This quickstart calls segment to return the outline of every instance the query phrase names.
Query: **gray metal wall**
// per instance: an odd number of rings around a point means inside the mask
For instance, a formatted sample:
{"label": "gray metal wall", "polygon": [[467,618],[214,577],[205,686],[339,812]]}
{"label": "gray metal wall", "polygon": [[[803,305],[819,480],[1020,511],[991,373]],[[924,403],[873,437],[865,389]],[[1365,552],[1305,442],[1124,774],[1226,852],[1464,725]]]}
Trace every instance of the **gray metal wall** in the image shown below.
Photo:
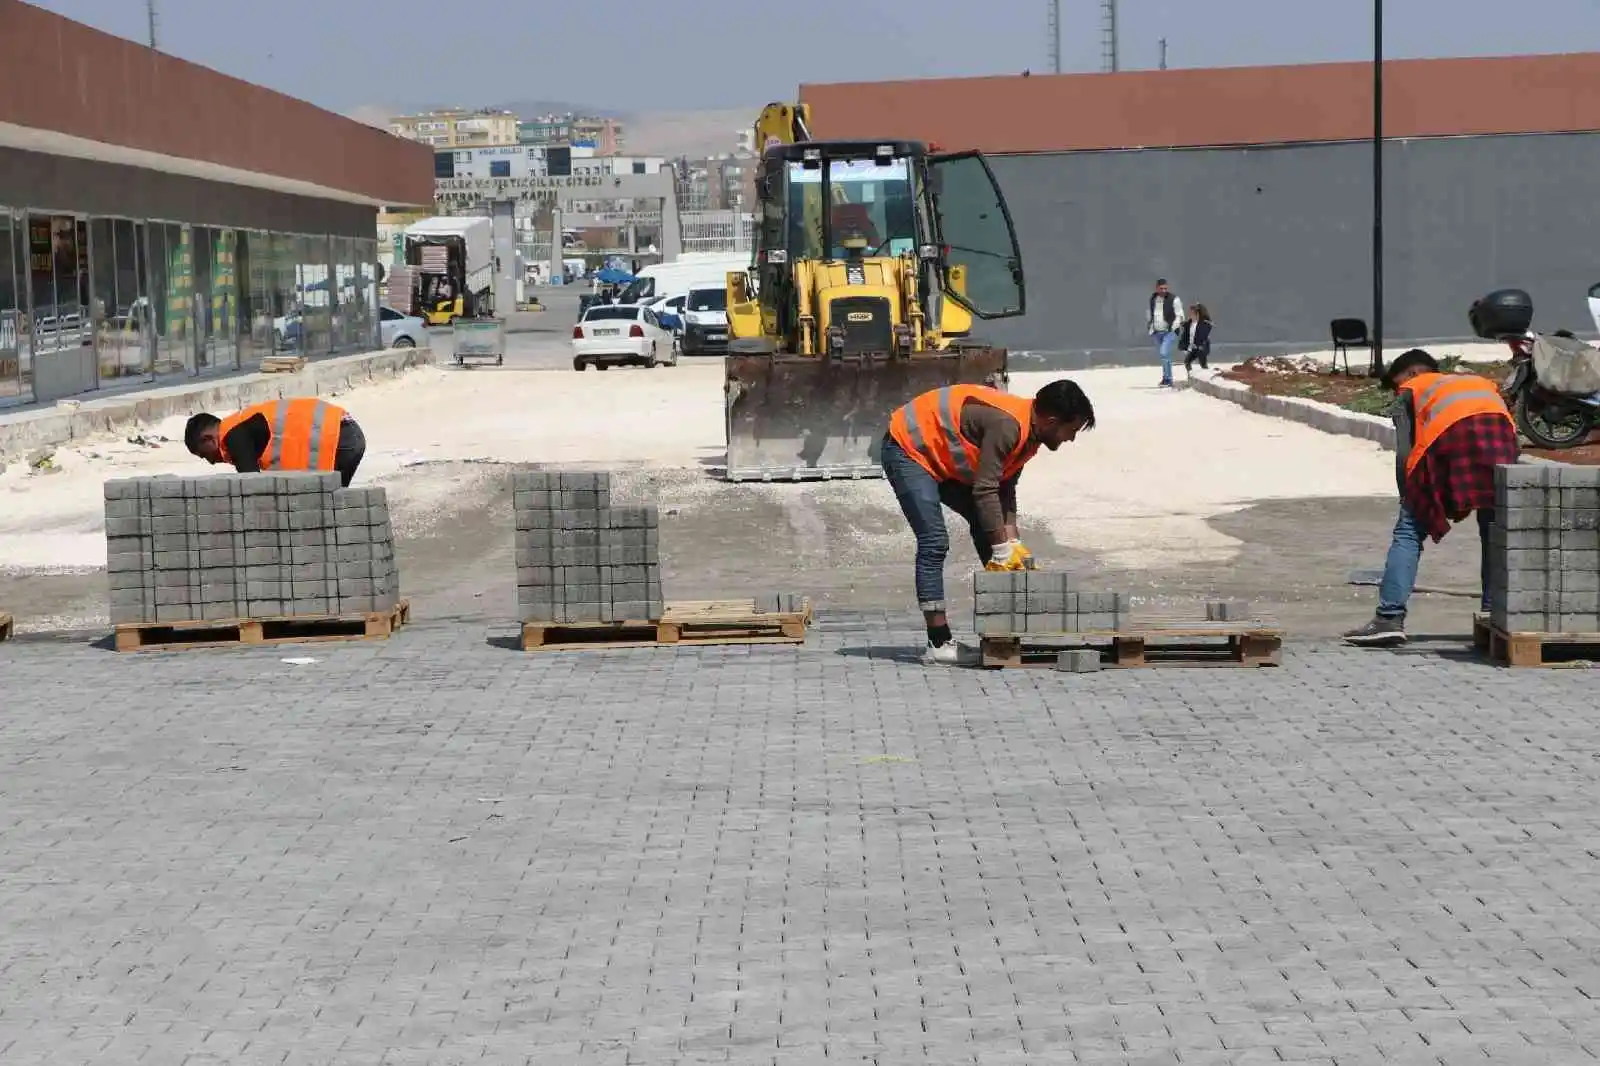
{"label": "gray metal wall", "polygon": [[[1146,307],[1156,277],[1165,276],[1185,302],[1205,301],[1216,320],[1215,344],[1224,358],[1254,351],[1326,348],[1332,317],[1371,317],[1371,150],[1365,143],[1224,149],[1155,150],[990,157],[1019,232],[1026,269],[1029,313],[1018,319],[979,325],[978,334],[1018,352],[1052,353],[1055,365],[1155,362],[1145,334]],[[1496,286],[1519,286],[1533,293],[1539,328],[1587,330],[1586,291],[1600,279],[1600,134],[1425,139],[1386,145],[1385,348],[1406,341],[1470,336],[1465,313],[1472,300]]]}
{"label": "gray metal wall", "polygon": [[148,169],[0,148],[0,205],[92,215],[148,219],[224,227],[376,239],[376,208],[162,173]]}

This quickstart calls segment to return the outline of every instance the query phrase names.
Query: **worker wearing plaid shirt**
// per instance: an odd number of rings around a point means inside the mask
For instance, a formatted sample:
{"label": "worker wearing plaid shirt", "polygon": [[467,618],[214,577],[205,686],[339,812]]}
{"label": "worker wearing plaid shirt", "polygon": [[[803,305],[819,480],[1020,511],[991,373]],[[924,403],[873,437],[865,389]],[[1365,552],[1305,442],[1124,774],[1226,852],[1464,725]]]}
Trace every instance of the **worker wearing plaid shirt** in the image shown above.
{"label": "worker wearing plaid shirt", "polygon": [[1401,504],[1379,589],[1379,602],[1374,619],[1344,635],[1347,642],[1362,646],[1392,646],[1406,642],[1405,618],[1426,537],[1438,543],[1456,522],[1475,512],[1482,549],[1481,590],[1483,611],[1489,611],[1489,538],[1494,519],[1494,467],[1518,462],[1519,448],[1514,421],[1495,383],[1478,375],[1441,373],[1433,357],[1417,348],[1400,355],[1387,370],[1381,382],[1397,394],[1391,413],[1396,429],[1396,468]]}

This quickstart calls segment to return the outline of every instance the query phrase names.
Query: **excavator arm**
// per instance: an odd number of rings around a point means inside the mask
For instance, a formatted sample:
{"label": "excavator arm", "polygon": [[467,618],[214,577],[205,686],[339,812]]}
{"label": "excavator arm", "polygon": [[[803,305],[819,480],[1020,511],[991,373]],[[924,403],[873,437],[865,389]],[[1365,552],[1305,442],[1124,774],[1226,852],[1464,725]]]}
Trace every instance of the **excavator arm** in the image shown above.
{"label": "excavator arm", "polygon": [[774,145],[801,143],[811,140],[809,105],[802,103],[791,105],[775,102],[767,105],[757,118],[754,128],[754,150],[758,155]]}

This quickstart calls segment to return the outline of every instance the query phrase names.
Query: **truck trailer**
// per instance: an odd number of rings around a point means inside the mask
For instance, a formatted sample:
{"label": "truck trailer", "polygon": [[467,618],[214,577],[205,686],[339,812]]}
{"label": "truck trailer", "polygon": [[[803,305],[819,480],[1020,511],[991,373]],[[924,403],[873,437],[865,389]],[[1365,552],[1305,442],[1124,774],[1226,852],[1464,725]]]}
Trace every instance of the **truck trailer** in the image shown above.
{"label": "truck trailer", "polygon": [[405,260],[412,273],[415,312],[430,325],[448,325],[458,318],[474,319],[493,315],[494,260],[491,219],[480,216],[439,217],[426,218],[409,226],[404,232]]}

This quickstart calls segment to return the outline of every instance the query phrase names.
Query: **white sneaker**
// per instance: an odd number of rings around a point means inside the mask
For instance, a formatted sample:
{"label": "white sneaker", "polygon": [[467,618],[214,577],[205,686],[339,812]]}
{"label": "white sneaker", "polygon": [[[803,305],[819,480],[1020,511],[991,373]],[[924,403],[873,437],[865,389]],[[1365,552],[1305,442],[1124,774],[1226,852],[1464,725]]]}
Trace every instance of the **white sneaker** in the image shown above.
{"label": "white sneaker", "polygon": [[954,639],[943,645],[936,647],[930,644],[925,648],[922,661],[926,665],[953,666],[977,666],[978,658],[975,649],[969,649],[961,645]]}

